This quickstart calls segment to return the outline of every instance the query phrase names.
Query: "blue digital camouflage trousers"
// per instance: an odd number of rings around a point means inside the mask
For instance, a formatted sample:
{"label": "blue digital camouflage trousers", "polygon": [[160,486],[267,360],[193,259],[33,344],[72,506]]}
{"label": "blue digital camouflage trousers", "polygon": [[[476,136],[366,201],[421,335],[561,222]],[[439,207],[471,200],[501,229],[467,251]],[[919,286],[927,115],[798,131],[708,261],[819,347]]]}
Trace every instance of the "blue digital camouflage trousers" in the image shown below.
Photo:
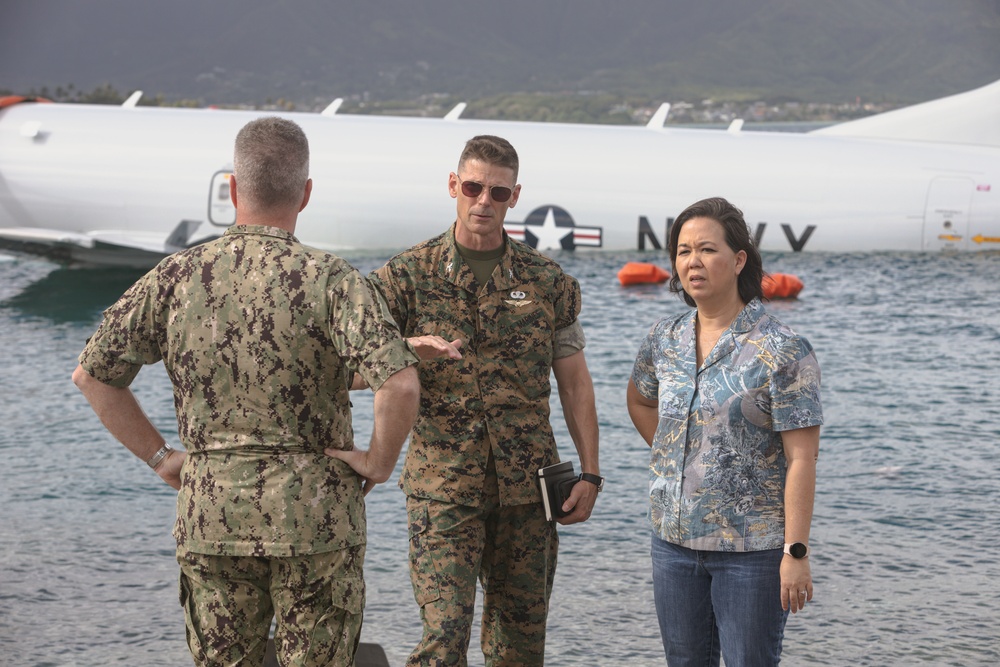
{"label": "blue digital camouflage trousers", "polygon": [[181,568],[179,594],[185,613],[188,645],[197,666],[262,665],[272,619],[276,619],[274,642],[279,661],[284,667],[353,666],[360,635],[365,599],[363,568],[365,544],[335,551],[296,557],[237,557],[195,554],[178,549],[177,558]]}
{"label": "blue digital camouflage trousers", "polygon": [[543,664],[548,605],[556,567],[558,540],[555,524],[546,521],[541,503],[501,507],[497,497],[484,493],[484,506],[477,508],[414,497],[407,497],[410,543],[410,576],[423,623],[423,637],[406,662],[408,666],[466,666],[474,613],[477,578],[484,589],[481,637],[482,648],[487,667]]}

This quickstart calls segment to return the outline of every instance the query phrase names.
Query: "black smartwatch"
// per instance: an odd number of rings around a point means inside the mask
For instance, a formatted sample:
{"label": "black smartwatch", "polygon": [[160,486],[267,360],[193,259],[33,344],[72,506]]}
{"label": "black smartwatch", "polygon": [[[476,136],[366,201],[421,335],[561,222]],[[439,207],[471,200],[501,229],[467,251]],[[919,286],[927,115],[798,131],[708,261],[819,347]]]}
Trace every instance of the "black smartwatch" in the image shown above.
{"label": "black smartwatch", "polygon": [[784,543],[784,553],[790,555],[796,559],[801,559],[807,557],[810,551],[808,546],[800,542],[794,543]]}
{"label": "black smartwatch", "polygon": [[580,480],[588,482],[593,484],[597,486],[598,492],[602,491],[604,486],[605,478],[602,476],[584,472],[580,474]]}

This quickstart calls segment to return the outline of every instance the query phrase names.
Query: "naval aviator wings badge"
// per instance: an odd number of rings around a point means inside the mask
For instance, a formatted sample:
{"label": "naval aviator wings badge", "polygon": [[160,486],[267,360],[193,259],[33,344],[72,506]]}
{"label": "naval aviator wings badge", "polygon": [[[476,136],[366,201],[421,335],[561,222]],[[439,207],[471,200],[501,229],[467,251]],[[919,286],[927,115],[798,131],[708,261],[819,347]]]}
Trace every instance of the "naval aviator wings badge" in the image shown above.
{"label": "naval aviator wings badge", "polygon": [[533,302],[530,300],[525,300],[526,294],[522,291],[512,291],[510,294],[510,299],[504,300],[508,305],[516,307],[522,307],[528,305]]}

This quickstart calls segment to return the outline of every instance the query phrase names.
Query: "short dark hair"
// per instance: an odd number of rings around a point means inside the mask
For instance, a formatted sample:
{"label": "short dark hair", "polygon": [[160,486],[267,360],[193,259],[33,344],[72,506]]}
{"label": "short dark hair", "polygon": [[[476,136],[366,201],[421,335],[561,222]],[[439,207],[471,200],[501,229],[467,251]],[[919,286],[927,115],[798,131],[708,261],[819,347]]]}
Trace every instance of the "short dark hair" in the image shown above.
{"label": "short dark hair", "polygon": [[239,194],[255,205],[265,209],[301,203],[309,172],[309,146],[306,136],[299,125],[291,121],[277,117],[263,117],[249,122],[239,132],[235,141],[234,170]]}
{"label": "short dark hair", "polygon": [[669,290],[682,294],[684,301],[690,306],[696,306],[695,301],[684,291],[676,270],[677,246],[680,231],[684,223],[694,218],[704,217],[717,221],[724,229],[726,243],[734,252],[745,251],[747,260],[738,277],[737,284],[740,297],[744,304],[748,303],[754,298],[763,298],[762,281],[764,274],[761,256],[754,242],[741,210],[722,197],[714,197],[701,200],[687,207],[676,219],[671,226],[668,241],[668,247],[673,271],[669,283]]}
{"label": "short dark hair", "polygon": [[513,146],[505,139],[492,135],[478,135],[467,141],[458,163],[459,170],[470,159],[478,160],[493,165],[508,168],[513,171],[516,184],[519,167],[519,161],[517,153]]}

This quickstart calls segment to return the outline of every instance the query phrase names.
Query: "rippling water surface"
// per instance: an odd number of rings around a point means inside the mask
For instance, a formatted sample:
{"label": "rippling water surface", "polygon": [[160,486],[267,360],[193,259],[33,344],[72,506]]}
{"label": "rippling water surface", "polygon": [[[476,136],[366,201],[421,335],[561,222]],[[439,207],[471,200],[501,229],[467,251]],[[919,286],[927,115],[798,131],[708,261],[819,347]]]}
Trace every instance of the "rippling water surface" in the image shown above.
{"label": "rippling water surface", "polygon": [[[825,414],[811,555],[816,595],[810,607],[788,620],[783,661],[791,665],[1000,665],[1000,519],[1000,255],[791,254],[765,256],[767,270],[798,274],[806,285],[798,300],[768,304],[769,309],[811,340],[822,365]],[[77,355],[105,308],[138,276],[130,271],[65,269],[39,260],[1,258],[0,263],[0,580],[0,665],[188,665],[171,538],[175,494],[106,434],[69,379]],[[595,381],[601,427],[601,463],[608,482],[589,523],[560,529],[561,551],[549,627],[548,665],[663,665],[651,591],[645,499],[647,448],[629,424],[623,392],[639,341],[657,317],[687,308],[662,286],[619,287],[615,273],[626,260],[666,262],[661,254],[559,255],[559,260],[583,285],[587,357]],[[381,643],[393,664],[400,666],[421,632],[407,573],[404,498],[393,482],[369,495],[368,599],[362,641]],[[153,421],[175,443],[171,392],[161,365],[143,370],[133,387]],[[370,434],[371,400],[358,397],[355,418],[360,441]],[[577,461],[555,400],[553,413],[563,457]],[[352,258],[364,272],[379,265],[385,257]],[[482,655],[473,647],[470,664],[482,665]]]}

